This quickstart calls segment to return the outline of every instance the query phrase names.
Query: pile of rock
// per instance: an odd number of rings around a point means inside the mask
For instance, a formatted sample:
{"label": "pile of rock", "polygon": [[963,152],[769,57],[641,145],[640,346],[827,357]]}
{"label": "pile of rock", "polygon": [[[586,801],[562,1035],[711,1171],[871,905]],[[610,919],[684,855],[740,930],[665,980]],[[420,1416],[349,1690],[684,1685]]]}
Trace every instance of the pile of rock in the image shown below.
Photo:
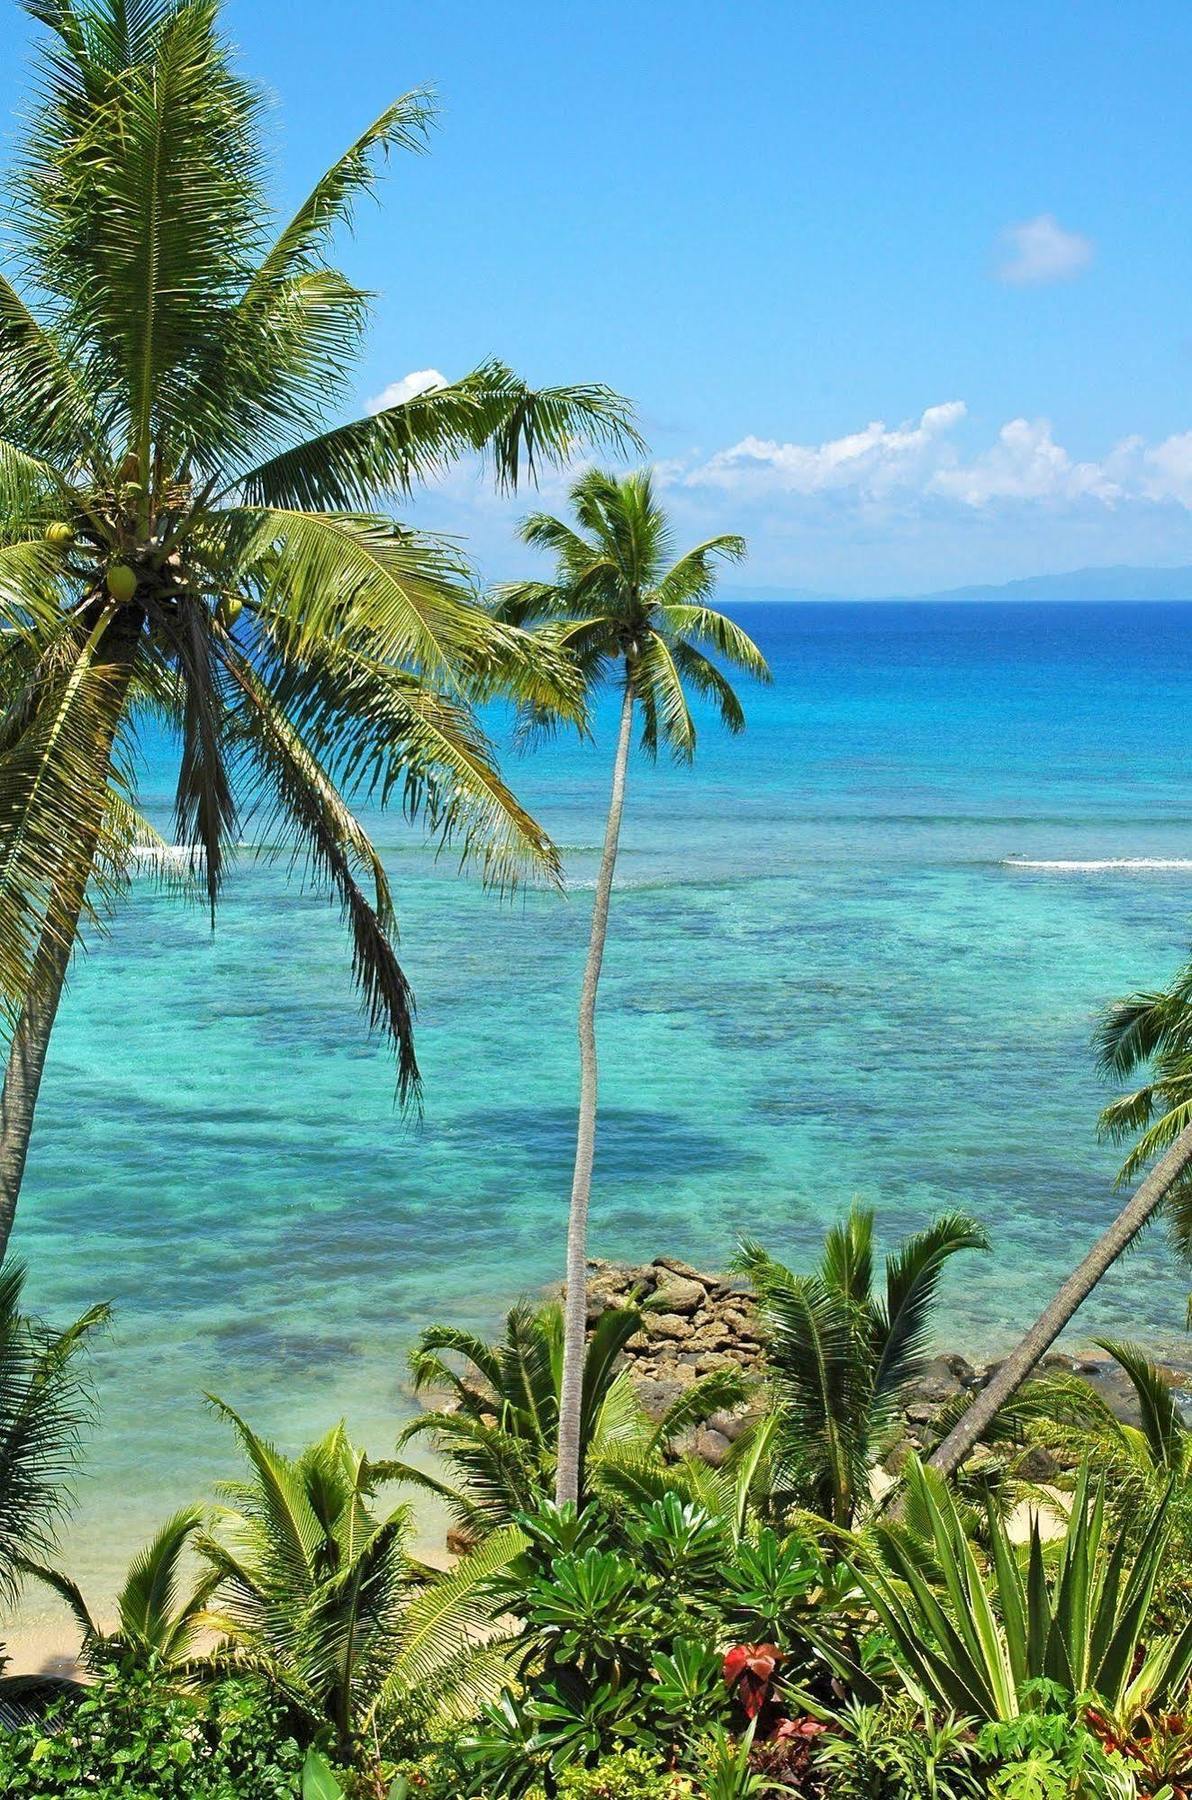
{"label": "pile of rock", "polygon": [[[589,1325],[610,1307],[634,1304],[643,1312],[643,1329],[629,1340],[626,1355],[637,1390],[650,1416],[658,1417],[698,1378],[720,1368],[734,1368],[759,1379],[764,1372],[764,1355],[754,1300],[747,1283],[736,1277],[709,1274],[665,1255],[636,1267],[592,1259],[588,1290]],[[885,1467],[894,1472],[909,1452],[938,1442],[943,1414],[964,1393],[984,1387],[999,1364],[975,1365],[959,1354],[943,1353],[930,1360],[902,1406],[904,1431]],[[1043,1360],[1042,1372],[1063,1371],[1080,1377],[1101,1393],[1120,1418],[1137,1423],[1137,1403],[1130,1381],[1103,1351],[1085,1353],[1054,1352]],[[747,1406],[732,1413],[715,1413],[677,1448],[698,1453],[716,1465],[743,1427]],[[1054,1464],[1046,1452],[1030,1451],[1021,1473],[1032,1479],[1047,1480]],[[1188,1371],[1164,1367],[1163,1374],[1177,1390],[1192,1387]]]}
{"label": "pile of rock", "polygon": [[[735,1277],[706,1274],[675,1258],[659,1257],[649,1264],[629,1266],[592,1259],[588,1291],[589,1325],[609,1308],[635,1305],[642,1310],[644,1328],[628,1341],[626,1355],[638,1393],[648,1413],[656,1419],[699,1378],[720,1369],[734,1369],[748,1376],[761,1374],[762,1350],[753,1298],[747,1284]],[[693,1451],[717,1465],[742,1428],[748,1407],[732,1412],[715,1412],[677,1448]]]}

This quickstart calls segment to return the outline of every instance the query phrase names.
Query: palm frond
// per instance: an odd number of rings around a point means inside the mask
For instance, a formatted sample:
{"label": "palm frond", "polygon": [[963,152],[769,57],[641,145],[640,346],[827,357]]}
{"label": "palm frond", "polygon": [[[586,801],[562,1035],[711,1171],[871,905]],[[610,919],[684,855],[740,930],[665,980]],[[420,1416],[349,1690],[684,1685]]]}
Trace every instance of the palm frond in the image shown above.
{"label": "palm frond", "polygon": [[436,387],[290,449],[245,473],[238,484],[249,503],[324,512],[344,512],[370,508],[383,496],[408,492],[470,451],[488,456],[499,488],[516,488],[523,469],[532,478],[539,463],[568,461],[585,443],[618,448],[641,442],[629,421],[628,405],[606,388],[593,385],[533,391],[502,364],[490,361],[454,384]]}
{"label": "palm frond", "polygon": [[92,1395],[81,1361],[88,1339],[107,1321],[109,1308],[93,1307],[64,1331],[50,1331],[22,1313],[25,1272],[21,1264],[7,1261],[0,1270],[0,1592],[11,1599],[24,1568],[30,1562],[45,1563],[55,1546],[56,1526],[69,1505],[82,1432],[92,1418]]}
{"label": "palm frond", "polygon": [[1094,1341],[1115,1360],[1129,1378],[1139,1406],[1141,1429],[1156,1469],[1182,1472],[1186,1461],[1190,1439],[1173,1391],[1158,1369],[1139,1345],[1107,1338],[1100,1338]]}
{"label": "palm frond", "polygon": [[495,1531],[448,1572],[432,1581],[408,1603],[402,1618],[400,1641],[388,1674],[363,1714],[362,1727],[367,1732],[399,1700],[424,1687],[434,1688],[444,1672],[492,1633],[489,1585],[522,1553],[528,1541],[519,1527],[511,1526]]}
{"label": "palm frond", "polygon": [[661,744],[666,747],[676,762],[692,762],[696,741],[696,729],[684,691],[682,678],[670,649],[662,637],[651,634],[633,658],[631,667],[634,692],[642,711],[641,749],[651,757],[655,757]]}
{"label": "palm frond", "polygon": [[[298,832],[298,845],[307,855],[316,874],[329,883],[352,933],[353,975],[361,991],[370,1028],[383,1030],[397,1057],[399,1098],[416,1103],[420,1079],[414,1045],[414,1003],[412,991],[395,954],[392,941],[395,923],[388,880],[375,849],[327,775],[246,662],[225,649],[222,662],[242,701],[240,712],[248,753],[255,760],[263,786]],[[359,882],[361,873],[372,883],[374,898],[370,901]]]}
{"label": "palm frond", "polygon": [[921,1371],[930,1340],[930,1315],[936,1301],[943,1272],[951,1257],[968,1250],[989,1251],[989,1236],[977,1221],[958,1211],[938,1216],[926,1229],[908,1238],[894,1255],[887,1259],[884,1301],[875,1315],[876,1334],[879,1356],[874,1378],[874,1392],[877,1403],[890,1406]]}
{"label": "palm frond", "polygon": [[74,941],[80,892],[93,870],[108,811],[109,773],[131,672],[133,650],[110,609],[102,609],[95,624],[75,647],[66,673],[45,679],[25,726],[0,754],[0,1004],[14,1021],[26,1002],[43,933],[65,947]]}

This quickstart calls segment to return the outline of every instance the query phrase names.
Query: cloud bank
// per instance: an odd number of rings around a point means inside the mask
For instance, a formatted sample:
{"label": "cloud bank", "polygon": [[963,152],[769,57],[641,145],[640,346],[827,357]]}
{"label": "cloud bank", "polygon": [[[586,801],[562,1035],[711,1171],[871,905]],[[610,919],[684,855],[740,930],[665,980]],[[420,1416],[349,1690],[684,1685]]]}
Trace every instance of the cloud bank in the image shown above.
{"label": "cloud bank", "polygon": [[1050,420],[1018,417],[1003,424],[992,442],[965,455],[956,437],[969,412],[963,401],[953,400],[927,407],[918,418],[892,427],[875,420],[856,432],[817,444],[782,442],[751,435],[704,458],[672,459],[659,469],[668,485],[690,489],[717,489],[749,499],[847,499],[859,507],[889,506],[897,510],[939,504],[982,510],[1000,503],[1048,506],[1088,503],[1111,509],[1132,502],[1170,502],[1192,511],[1192,432],[1174,435],[1152,446],[1137,436],[1123,439],[1099,460],[1078,460],[1056,438]]}
{"label": "cloud bank", "polygon": [[[1075,454],[1049,419],[1021,417],[982,426],[955,397],[926,407],[916,417],[892,424],[879,418],[821,442],[747,435],[719,449],[689,451],[654,464],[677,539],[696,541],[722,531],[740,531],[750,546],[742,582],[857,594],[908,593],[1110,563],[1192,563],[1192,429],[1152,441],[1128,435],[1093,456]],[[531,509],[566,512],[568,486],[585,458],[568,470],[542,468],[539,488],[499,494],[476,458],[446,467],[402,505],[402,516],[422,528],[456,537],[488,580],[535,573],[541,561],[517,542],[516,524]],[[376,411],[443,382],[437,370],[421,370],[392,383],[368,404]]]}

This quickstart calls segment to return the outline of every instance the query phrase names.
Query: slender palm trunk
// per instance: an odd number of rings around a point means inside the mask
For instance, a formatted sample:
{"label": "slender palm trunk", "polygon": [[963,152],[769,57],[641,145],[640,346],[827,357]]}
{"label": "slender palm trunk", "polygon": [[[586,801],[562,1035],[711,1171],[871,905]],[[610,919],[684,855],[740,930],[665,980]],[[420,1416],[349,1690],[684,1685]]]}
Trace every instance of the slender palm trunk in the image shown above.
{"label": "slender palm trunk", "polygon": [[1143,1181],[1111,1225],[1060,1288],[1054,1298],[929,1459],[929,1466],[948,1476],[956,1470],[990,1424],[1001,1406],[1017,1391],[1105,1273],[1147,1223],[1192,1160],[1192,1126],[1188,1126]]}
{"label": "slender palm trunk", "polygon": [[627,668],[603,851],[596,887],[588,951],[579,1004],[580,1089],[576,1149],[568,1228],[563,1362],[559,1418],[556,1489],[556,1503],[578,1502],[583,1371],[586,1339],[587,1224],[594,1153],[598,1082],[595,1022],[598,986],[605,946],[612,884],[618,848],[629,754],[634,703],[633,675]]}
{"label": "slender palm trunk", "polygon": [[0,1099],[0,1262],[6,1253],[23,1179],[35,1112],[49,1043],[69,965],[86,885],[83,879],[70,896],[70,935],[44,929],[36,957],[30,994],[13,1033]]}

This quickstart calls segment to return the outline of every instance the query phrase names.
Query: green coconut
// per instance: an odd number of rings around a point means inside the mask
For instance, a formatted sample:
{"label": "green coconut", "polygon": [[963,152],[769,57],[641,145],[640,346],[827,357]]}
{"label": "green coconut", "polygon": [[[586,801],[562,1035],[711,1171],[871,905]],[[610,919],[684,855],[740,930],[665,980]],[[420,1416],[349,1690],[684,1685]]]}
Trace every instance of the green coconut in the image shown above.
{"label": "green coconut", "polygon": [[137,577],[135,571],[126,564],[117,563],[110,566],[106,576],[106,585],[112,598],[122,604],[129,604],[135,596],[137,589]]}
{"label": "green coconut", "polygon": [[243,610],[243,601],[237,596],[226,596],[218,603],[217,614],[220,624],[227,630],[232,630]]}
{"label": "green coconut", "polygon": [[73,543],[75,534],[71,525],[63,521],[57,521],[50,524],[45,531],[45,539],[51,545],[57,548],[67,548]]}

